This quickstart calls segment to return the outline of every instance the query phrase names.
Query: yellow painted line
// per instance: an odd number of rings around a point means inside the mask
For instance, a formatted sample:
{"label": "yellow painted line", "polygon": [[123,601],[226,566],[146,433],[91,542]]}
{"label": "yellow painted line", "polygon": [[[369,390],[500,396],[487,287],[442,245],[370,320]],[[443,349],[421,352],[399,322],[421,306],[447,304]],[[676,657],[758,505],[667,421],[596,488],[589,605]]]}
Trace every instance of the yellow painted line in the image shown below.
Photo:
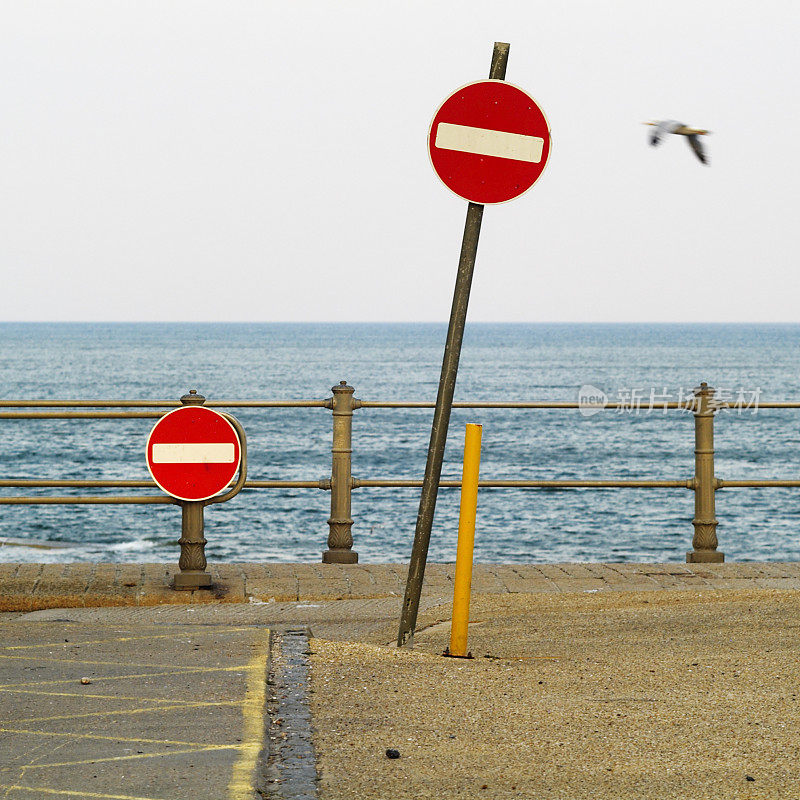
{"label": "yellow painted line", "polygon": [[11,791],[22,791],[35,792],[50,795],[85,798],[90,798],[98,800],[167,800],[164,798],[158,798],[126,795],[108,794],[89,792],[82,790],[60,790],[41,787],[33,787],[17,785],[0,785],[0,789],[7,790],[6,794]]}
{"label": "yellow painted line", "polygon": [[[120,666],[120,661],[101,661],[66,658],[70,654],[65,653],[60,657],[44,657],[38,654],[26,655],[12,655],[0,654],[0,659],[11,660],[30,660],[38,662],[56,662],[63,665],[79,665]],[[126,666],[141,668],[166,669],[173,667],[175,665],[167,664],[152,664],[132,662],[126,662]],[[183,666],[178,669],[185,670],[202,671],[207,668],[199,668],[188,666]]]}
{"label": "yellow painted line", "polygon": [[[161,672],[141,673],[117,676],[92,676],[92,681],[122,680],[146,677],[157,677],[169,675],[191,674],[198,673],[228,671],[246,671],[246,666],[237,665],[225,667],[205,667],[173,668]],[[0,685],[0,689],[15,689],[19,687],[34,686],[53,686],[66,683],[74,684],[77,680],[73,677],[61,679],[36,681],[15,684],[15,683]]]}
{"label": "yellow painted line", "polygon": [[212,745],[201,747],[185,749],[178,749],[133,755],[90,759],[77,761],[72,761],[57,763],[42,763],[29,765],[25,767],[26,771],[31,769],[72,766],[90,764],[94,764],[102,762],[111,762],[160,757],[166,757],[174,755],[190,754],[228,749],[238,749],[241,745]]}
{"label": "yellow painted line", "polygon": [[[156,634],[144,636],[126,636],[93,640],[84,640],[66,643],[62,639],[58,642],[0,647],[0,650],[17,650],[35,648],[57,648],[62,647],[67,643],[69,647],[117,642],[124,642],[155,639],[172,638],[179,641],[192,635],[200,636],[209,632],[205,630],[198,630],[190,633],[184,630],[180,633],[172,632],[168,634]],[[214,633],[233,633],[252,629],[250,627],[215,629]]]}
{"label": "yellow painted line", "polygon": [[172,745],[197,748],[216,749],[239,749],[242,745],[211,745],[207,743],[141,738],[133,738],[92,734],[82,734],[70,732],[59,732],[9,728],[0,728],[0,733],[11,733],[35,736],[43,736],[64,737],[117,742],[142,743]]}
{"label": "yellow painted line", "polygon": [[239,757],[233,767],[231,779],[228,788],[228,800],[250,800],[254,795],[253,777],[258,757],[262,748],[265,729],[264,710],[266,695],[267,665],[269,657],[269,630],[265,628],[256,639],[256,653],[250,661],[247,668],[247,681],[245,697],[242,703],[242,711],[244,719],[242,741]]}
{"label": "yellow painted line", "polygon": [[62,692],[42,691],[30,689],[20,689],[0,688],[0,692],[12,694],[27,694],[36,696],[75,697],[94,699],[100,699],[143,702],[152,702],[164,704],[176,704],[193,705],[196,701],[189,700],[181,701],[170,698],[144,697],[97,694],[90,694],[79,692]]}
{"label": "yellow painted line", "polygon": [[199,702],[158,707],[152,707],[92,712],[78,714],[74,713],[54,716],[33,718],[23,718],[15,721],[19,724],[91,717],[117,716],[146,713],[158,713],[178,709],[184,710],[186,709],[213,706],[227,706],[238,705],[238,701],[216,701],[214,702]]}

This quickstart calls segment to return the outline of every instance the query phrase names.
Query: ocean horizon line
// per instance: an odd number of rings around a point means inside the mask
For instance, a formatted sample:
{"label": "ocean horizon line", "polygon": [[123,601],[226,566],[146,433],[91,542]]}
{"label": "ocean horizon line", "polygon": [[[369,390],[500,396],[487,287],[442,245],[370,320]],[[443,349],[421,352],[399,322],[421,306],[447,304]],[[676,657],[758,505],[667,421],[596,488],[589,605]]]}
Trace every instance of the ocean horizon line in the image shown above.
{"label": "ocean horizon line", "polygon": [[[436,326],[444,326],[448,324],[447,320],[356,320],[350,321],[332,320],[121,320],[0,320],[0,326],[69,325],[141,326],[152,325],[240,325],[244,326],[267,325],[283,326],[300,325],[324,325],[342,327],[357,325]],[[744,326],[772,328],[781,327],[800,327],[800,321],[681,321],[514,321],[492,320],[468,320],[467,325],[542,326],[578,326],[585,327],[598,326],[701,327]]]}

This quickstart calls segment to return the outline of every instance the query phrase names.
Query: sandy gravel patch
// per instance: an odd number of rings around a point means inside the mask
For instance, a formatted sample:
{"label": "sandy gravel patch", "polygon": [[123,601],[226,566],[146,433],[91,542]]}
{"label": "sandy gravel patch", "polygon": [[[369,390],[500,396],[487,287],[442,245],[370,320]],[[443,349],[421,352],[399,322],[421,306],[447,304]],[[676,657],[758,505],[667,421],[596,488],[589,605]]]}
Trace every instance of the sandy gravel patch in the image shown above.
{"label": "sandy gravel patch", "polygon": [[[447,659],[439,655],[449,640],[448,608],[426,614],[412,652],[387,646],[395,631],[373,636],[373,642],[312,641],[312,704],[323,800],[378,798],[615,798],[692,798],[800,798],[800,592],[729,591],[485,596],[474,598],[469,639],[474,660]],[[387,759],[387,747],[400,750],[400,759]]]}

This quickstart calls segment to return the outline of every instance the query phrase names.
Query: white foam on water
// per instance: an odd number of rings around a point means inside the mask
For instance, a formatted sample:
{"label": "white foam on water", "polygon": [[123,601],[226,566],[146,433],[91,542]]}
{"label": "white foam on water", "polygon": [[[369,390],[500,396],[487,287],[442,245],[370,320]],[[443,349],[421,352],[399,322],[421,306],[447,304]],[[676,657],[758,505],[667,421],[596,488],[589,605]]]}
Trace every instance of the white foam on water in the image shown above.
{"label": "white foam on water", "polygon": [[153,542],[144,540],[130,540],[132,541],[123,542],[107,545],[103,548],[107,550],[120,551],[142,552],[156,549],[157,545]]}

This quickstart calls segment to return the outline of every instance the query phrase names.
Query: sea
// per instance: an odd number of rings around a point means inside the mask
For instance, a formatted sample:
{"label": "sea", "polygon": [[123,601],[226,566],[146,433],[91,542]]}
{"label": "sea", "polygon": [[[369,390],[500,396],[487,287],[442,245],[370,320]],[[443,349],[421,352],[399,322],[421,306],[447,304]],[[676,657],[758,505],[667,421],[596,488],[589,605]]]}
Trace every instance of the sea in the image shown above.
{"label": "sea", "polygon": [[[691,412],[659,409],[659,401],[685,399],[704,380],[737,408],[720,412],[715,421],[716,475],[724,479],[800,479],[800,409],[763,409],[758,402],[800,400],[800,325],[707,324],[467,324],[455,396],[456,401],[570,401],[604,398],[618,409],[453,409],[442,478],[460,479],[465,424],[482,424],[482,479],[628,479],[685,480],[693,475],[694,421]],[[331,397],[331,386],[346,380],[363,401],[435,401],[447,324],[298,323],[294,324],[166,323],[162,324],[0,323],[0,399],[176,400],[193,388],[210,400],[316,400]],[[486,488],[479,491],[475,546],[477,562],[682,562],[692,545],[694,496],[688,489],[576,489]],[[24,540],[22,545],[0,546],[0,561],[171,562],[179,557],[180,509],[172,505],[5,505],[0,505],[0,540]],[[148,479],[144,447],[154,420],[0,420],[0,479]],[[208,562],[319,562],[327,542],[330,493],[317,489],[246,489],[230,501],[205,509]],[[323,408],[235,409],[248,437],[248,478],[259,480],[316,480],[331,476],[331,412]],[[719,547],[728,561],[800,561],[800,488],[727,488],[716,492]],[[353,416],[353,476],[364,479],[422,479],[433,410],[361,408]],[[410,557],[419,501],[419,488],[358,488],[352,493],[353,543],[361,562],[403,562]],[[440,489],[428,560],[446,563],[455,559],[459,490]],[[126,493],[122,490],[0,489],[0,496]],[[23,543],[48,542],[61,547],[39,550]]]}

